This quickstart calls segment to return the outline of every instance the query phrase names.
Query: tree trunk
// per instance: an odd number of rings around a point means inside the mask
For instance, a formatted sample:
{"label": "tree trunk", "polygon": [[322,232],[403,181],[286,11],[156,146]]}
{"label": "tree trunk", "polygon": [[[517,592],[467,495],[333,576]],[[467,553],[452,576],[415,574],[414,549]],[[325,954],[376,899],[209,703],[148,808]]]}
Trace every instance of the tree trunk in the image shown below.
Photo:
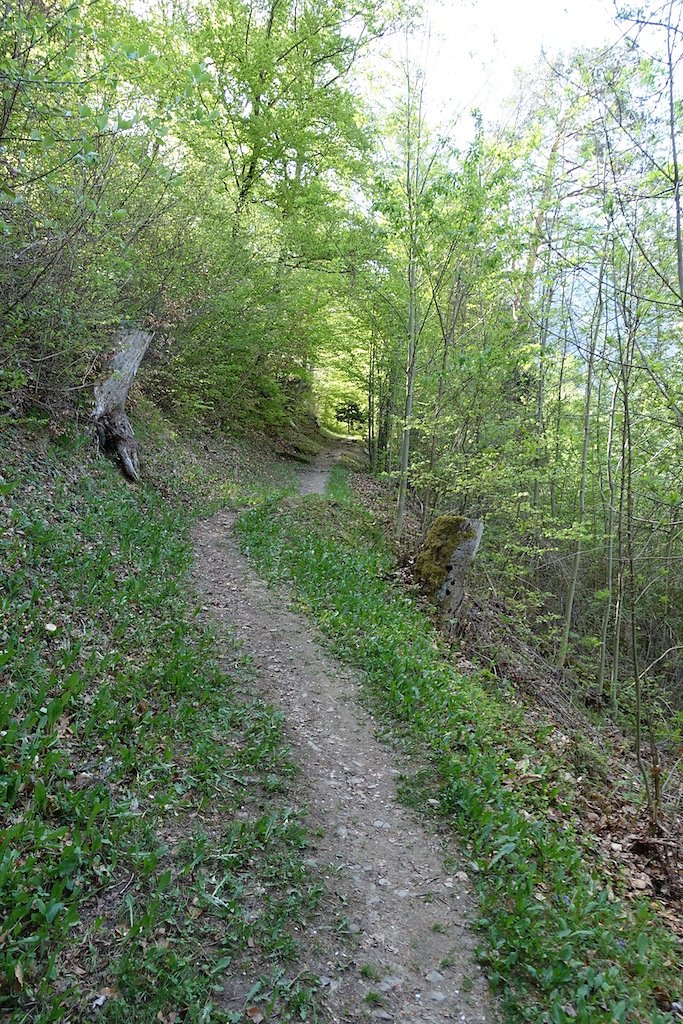
{"label": "tree trunk", "polygon": [[140,365],[154,336],[153,332],[140,329],[124,329],[119,333],[115,352],[108,363],[110,375],[95,387],[95,406],[93,417],[100,449],[116,455],[126,476],[133,481],[139,480],[139,465],[137,444],[131,424],[125,412],[125,404]]}
{"label": "tree trunk", "polygon": [[[593,318],[587,375],[583,423],[583,432],[578,516],[577,523],[579,530],[583,530],[585,515],[585,502],[591,422],[591,409],[595,356],[599,332],[602,321],[603,309],[602,286],[606,258],[603,258],[598,283],[598,299]],[[557,668],[561,671],[564,667],[569,648],[569,642],[576,590],[580,571],[582,552],[582,536],[579,532],[576,545],[566,603],[565,618],[557,660]]]}
{"label": "tree trunk", "polygon": [[411,251],[409,266],[409,292],[408,357],[405,408],[401,441],[399,486],[395,534],[396,540],[401,540],[403,532],[410,457],[411,422],[416,368],[417,345],[416,332],[416,272],[414,255]]}
{"label": "tree trunk", "polygon": [[602,697],[603,693],[607,660],[607,647],[609,628],[612,611],[614,581],[613,577],[614,557],[614,541],[616,498],[616,487],[612,462],[616,414],[616,407],[618,395],[618,386],[615,381],[611,404],[606,457],[606,467],[608,487],[608,515],[606,528],[607,538],[607,568],[606,572],[607,598],[602,620],[600,639],[600,656],[596,684],[598,693]]}

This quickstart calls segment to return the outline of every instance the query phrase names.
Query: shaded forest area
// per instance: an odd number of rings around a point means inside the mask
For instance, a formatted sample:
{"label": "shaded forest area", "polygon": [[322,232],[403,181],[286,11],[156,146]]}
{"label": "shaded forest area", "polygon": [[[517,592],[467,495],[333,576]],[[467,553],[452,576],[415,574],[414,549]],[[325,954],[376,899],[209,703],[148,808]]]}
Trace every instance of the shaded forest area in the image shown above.
{"label": "shaded forest area", "polygon": [[683,11],[674,1],[620,14],[621,40],[607,50],[575,52],[522,76],[502,126],[472,114],[469,145],[457,147],[447,127],[429,124],[425,70],[413,60],[407,31],[404,60],[384,66],[381,96],[361,84],[381,40],[401,32],[417,13],[369,0],[221,0],[147,5],[103,0],[17,0],[0,11],[0,423],[37,422],[57,436],[72,421],[89,430],[93,391],[122,328],[153,335],[132,401],[152,403],[182,431],[264,431],[284,444],[315,427],[365,429],[370,467],[382,485],[373,495],[407,567],[435,516],[450,510],[485,522],[462,640],[502,690],[516,686],[580,708],[597,728],[616,732],[634,764],[638,831],[669,893],[681,898],[679,835],[683,796],[683,233],[681,188]]}
{"label": "shaded forest area", "polygon": [[353,74],[368,45],[397,24],[398,12],[373,5],[277,3],[263,5],[219,3],[137,9],[116,3],[9,4],[3,13],[1,339],[3,407],[8,415],[60,416],[88,409],[94,381],[122,323],[156,334],[144,378],[144,392],[180,423],[281,428],[312,415],[314,384],[329,423],[335,400],[361,402],[368,417],[370,461],[398,486],[397,536],[403,534],[406,498],[418,509],[423,531],[438,511],[455,510],[487,521],[480,584],[555,667],[578,679],[589,701],[634,728],[650,816],[657,821],[680,749],[683,526],[681,355],[680,341],[683,280],[679,147],[682,112],[676,77],[683,45],[676,4],[624,23],[625,39],[606,53],[579,53],[523,82],[506,128],[485,127],[477,116],[473,143],[462,153],[426,122],[423,71],[406,60],[393,77],[390,104],[361,99]]}

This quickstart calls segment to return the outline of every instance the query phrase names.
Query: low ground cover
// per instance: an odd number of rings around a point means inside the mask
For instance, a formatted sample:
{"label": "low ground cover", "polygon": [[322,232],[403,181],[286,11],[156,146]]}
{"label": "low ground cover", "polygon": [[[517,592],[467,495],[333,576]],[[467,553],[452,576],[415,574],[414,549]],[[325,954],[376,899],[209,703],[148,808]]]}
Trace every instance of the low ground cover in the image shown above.
{"label": "low ground cover", "polygon": [[2,675],[0,738],[0,1019],[13,1024],[97,1018],[113,1022],[228,1022],[277,1014],[281,1020],[315,1019],[315,980],[295,969],[297,933],[317,900],[317,885],[303,862],[306,833],[288,804],[287,786],[295,771],[283,741],[281,716],[250,690],[250,665],[224,637],[230,671],[218,665],[214,640],[187,599],[187,576],[191,562],[190,528],[198,509],[237,495],[252,501],[258,488],[223,469],[223,489],[219,492],[205,462],[169,433],[158,450],[147,455],[147,474],[157,485],[129,488],[112,465],[96,457],[89,441],[65,435],[47,441],[43,429],[3,429],[0,486],[0,671]]}
{"label": "low ground cover", "polygon": [[265,575],[293,583],[298,598],[319,624],[337,653],[362,668],[370,701],[392,715],[396,724],[428,754],[430,768],[420,781],[423,804],[426,786],[441,816],[466,846],[481,902],[480,925],[486,940],[482,954],[510,1021],[591,1023],[633,1021],[661,1024],[673,1020],[680,993],[680,950],[674,937],[661,926],[645,901],[627,902],[618,897],[606,876],[592,866],[576,828],[572,802],[572,778],[553,744],[552,727],[528,721],[513,697],[486,689],[475,676],[459,674],[448,660],[430,621],[409,596],[391,584],[392,556],[371,516],[352,499],[338,469],[327,497],[266,503],[244,515],[237,525],[245,548]]}

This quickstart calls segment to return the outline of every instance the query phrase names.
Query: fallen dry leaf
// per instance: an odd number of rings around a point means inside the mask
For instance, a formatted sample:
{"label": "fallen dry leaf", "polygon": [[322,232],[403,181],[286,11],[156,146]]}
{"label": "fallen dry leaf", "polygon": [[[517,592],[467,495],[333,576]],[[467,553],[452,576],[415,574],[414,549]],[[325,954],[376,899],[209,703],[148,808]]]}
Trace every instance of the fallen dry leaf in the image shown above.
{"label": "fallen dry leaf", "polygon": [[112,987],[105,987],[100,989],[96,997],[90,1005],[93,1010],[102,1008],[108,999],[115,999],[120,996],[119,989]]}

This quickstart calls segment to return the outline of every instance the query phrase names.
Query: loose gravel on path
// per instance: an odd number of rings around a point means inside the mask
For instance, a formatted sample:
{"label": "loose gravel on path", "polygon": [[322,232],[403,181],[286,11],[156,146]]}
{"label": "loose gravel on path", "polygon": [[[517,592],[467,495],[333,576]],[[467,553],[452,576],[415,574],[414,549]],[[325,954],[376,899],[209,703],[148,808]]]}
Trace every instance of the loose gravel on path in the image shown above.
{"label": "loose gravel on path", "polygon": [[302,966],[321,976],[329,1020],[343,1022],[382,1020],[414,1024],[491,1024],[496,1018],[494,1004],[474,955],[475,940],[469,923],[475,910],[465,862],[454,859],[454,852],[415,814],[396,800],[397,777],[410,769],[403,757],[376,738],[377,723],[358,701],[358,681],[325,650],[307,620],[289,609],[287,595],[264,584],[241,554],[231,533],[235,515],[224,510],[196,529],[196,584],[205,612],[235,633],[253,660],[261,692],[285,713],[287,739],[302,770],[292,798],[305,810],[312,837],[311,864],[325,884],[322,911],[305,938]]}

